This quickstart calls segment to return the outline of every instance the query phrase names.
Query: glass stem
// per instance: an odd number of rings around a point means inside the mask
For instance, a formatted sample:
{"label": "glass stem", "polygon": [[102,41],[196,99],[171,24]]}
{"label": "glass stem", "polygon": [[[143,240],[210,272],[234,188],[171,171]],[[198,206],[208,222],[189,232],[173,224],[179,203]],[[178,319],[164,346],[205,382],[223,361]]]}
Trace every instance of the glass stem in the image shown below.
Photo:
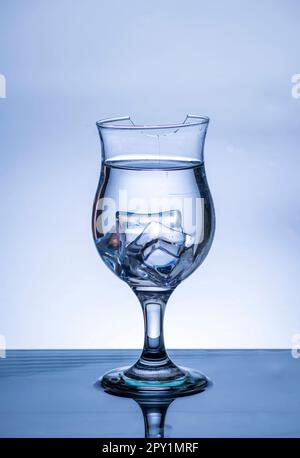
{"label": "glass stem", "polygon": [[160,383],[185,377],[185,372],[174,364],[169,357],[165,349],[163,333],[163,322],[164,314],[167,302],[173,290],[159,291],[140,291],[134,290],[142,306],[144,317],[145,328],[144,345],[143,350],[140,357],[136,363],[125,371],[125,376],[134,379],[147,381],[150,383]]}
{"label": "glass stem", "polygon": [[145,332],[143,350],[140,359],[140,363],[144,363],[145,365],[160,366],[169,361],[169,359],[165,348],[163,332],[163,324],[164,314],[167,302],[170,296],[171,292],[167,291],[168,292],[140,292],[137,294],[142,306],[144,318]]}

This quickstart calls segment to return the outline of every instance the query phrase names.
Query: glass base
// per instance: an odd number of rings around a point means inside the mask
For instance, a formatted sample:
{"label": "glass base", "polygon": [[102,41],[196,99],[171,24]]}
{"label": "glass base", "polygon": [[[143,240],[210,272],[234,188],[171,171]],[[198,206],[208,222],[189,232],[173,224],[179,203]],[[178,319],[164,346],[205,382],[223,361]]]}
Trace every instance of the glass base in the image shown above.
{"label": "glass base", "polygon": [[131,367],[117,368],[106,373],[98,382],[106,392],[120,396],[137,397],[151,396],[152,397],[170,397],[172,398],[194,394],[203,391],[211,383],[208,378],[196,370],[183,367],[174,366],[173,370],[168,370],[167,376],[160,376],[156,372],[156,379],[154,372],[150,378],[135,377]]}

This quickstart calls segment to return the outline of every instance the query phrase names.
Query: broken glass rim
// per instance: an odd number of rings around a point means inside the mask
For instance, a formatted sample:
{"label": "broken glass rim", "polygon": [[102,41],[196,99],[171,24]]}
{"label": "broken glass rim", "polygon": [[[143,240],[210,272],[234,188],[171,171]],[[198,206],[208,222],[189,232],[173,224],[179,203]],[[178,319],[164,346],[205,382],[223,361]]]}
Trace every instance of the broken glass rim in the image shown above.
{"label": "broken glass rim", "polygon": [[[101,129],[103,128],[107,129],[138,130],[149,130],[182,128],[201,125],[208,124],[210,120],[208,116],[200,115],[193,115],[187,114],[183,123],[162,124],[150,125],[138,125],[133,122],[130,116],[103,119],[96,122],[97,127]],[[119,124],[125,121],[129,121],[131,124]]]}

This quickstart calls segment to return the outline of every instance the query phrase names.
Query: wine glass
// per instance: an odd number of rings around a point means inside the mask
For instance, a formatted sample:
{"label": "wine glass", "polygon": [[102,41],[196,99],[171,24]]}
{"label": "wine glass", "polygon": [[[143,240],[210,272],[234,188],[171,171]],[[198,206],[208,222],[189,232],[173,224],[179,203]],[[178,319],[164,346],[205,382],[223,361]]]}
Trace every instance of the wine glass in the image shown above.
{"label": "wine glass", "polygon": [[144,346],[139,360],[133,366],[114,369],[103,376],[100,381],[103,388],[110,393],[127,396],[137,395],[174,397],[200,392],[207,385],[208,379],[196,370],[177,366],[170,359],[165,349],[163,333],[163,317],[167,302],[174,289],[202,263],[208,252],[213,240],[215,224],[214,208],[205,173],[203,154],[203,149],[209,118],[202,116],[187,115],[183,123],[179,124],[147,126],[134,124],[130,117],[101,120],[97,124],[101,142],[102,162],[100,178],[94,202],[92,226],[95,244],[102,260],[117,276],[129,285],[140,301],[144,315],[145,331]]}

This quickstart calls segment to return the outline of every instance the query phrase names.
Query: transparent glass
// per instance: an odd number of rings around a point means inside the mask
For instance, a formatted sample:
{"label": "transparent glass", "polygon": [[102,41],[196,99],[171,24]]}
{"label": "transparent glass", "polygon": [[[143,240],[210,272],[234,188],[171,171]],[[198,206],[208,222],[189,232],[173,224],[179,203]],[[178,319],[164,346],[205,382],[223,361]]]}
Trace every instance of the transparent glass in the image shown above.
{"label": "transparent glass", "polygon": [[[104,120],[97,122],[101,143],[102,159],[101,174],[94,202],[92,227],[95,243],[100,256],[104,262],[117,276],[128,284],[136,295],[142,307],[145,326],[144,346],[140,358],[133,366],[114,369],[103,376],[101,380],[102,387],[107,391],[118,395],[168,396],[173,397],[199,392],[207,385],[207,378],[196,370],[176,366],[169,357],[165,349],[163,333],[163,320],[166,304],[175,288],[202,263],[208,252],[213,240],[215,224],[214,208],[205,173],[203,149],[209,118],[202,116],[187,115],[182,124],[151,126],[135,125],[129,117]],[[184,314],[188,304],[182,304]]]}

